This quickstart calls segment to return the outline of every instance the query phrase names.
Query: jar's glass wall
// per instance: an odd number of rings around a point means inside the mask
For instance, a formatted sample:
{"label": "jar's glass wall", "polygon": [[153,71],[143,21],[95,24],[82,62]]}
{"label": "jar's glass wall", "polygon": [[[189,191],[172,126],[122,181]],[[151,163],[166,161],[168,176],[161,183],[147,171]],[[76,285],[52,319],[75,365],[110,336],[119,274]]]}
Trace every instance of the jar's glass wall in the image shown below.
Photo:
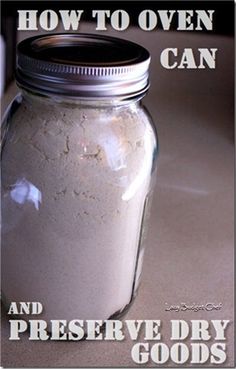
{"label": "jar's glass wall", "polygon": [[156,137],[148,116],[139,101],[105,105],[97,102],[67,101],[56,102],[54,99],[36,96],[27,93],[23,95],[21,103],[8,114],[8,130],[6,134],[2,158],[2,287],[7,301],[40,301],[45,308],[41,319],[107,319],[115,313],[120,312],[130,303],[138,286],[143,253],[142,232],[149,195],[157,148]]}

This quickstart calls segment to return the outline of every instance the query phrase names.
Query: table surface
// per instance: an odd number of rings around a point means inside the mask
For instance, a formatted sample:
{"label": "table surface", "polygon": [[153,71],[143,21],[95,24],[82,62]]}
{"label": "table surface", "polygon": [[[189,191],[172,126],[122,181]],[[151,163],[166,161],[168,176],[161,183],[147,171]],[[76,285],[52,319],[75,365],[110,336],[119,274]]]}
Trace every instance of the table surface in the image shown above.
{"label": "table surface", "polygon": [[[152,56],[151,73],[152,86],[145,102],[153,117],[158,129],[160,148],[157,181],[155,190],[142,277],[142,283],[136,300],[125,319],[160,319],[163,325],[162,333],[168,345],[169,321],[173,319],[183,319],[188,321],[192,319],[230,319],[231,323],[227,332],[227,360],[225,366],[233,366],[233,196],[233,179],[234,157],[233,134],[233,40],[226,37],[173,32],[145,32],[130,29],[119,34],[113,31],[108,33],[138,42],[150,50]],[[44,342],[28,341],[27,334],[23,335],[20,341],[9,342],[9,326],[4,314],[2,320],[2,366],[7,367],[76,367],[135,366],[130,353],[134,342],[127,338],[120,342],[110,341],[57,342],[49,341]],[[173,45],[181,49],[185,47],[218,47],[216,70],[166,70],[159,64],[160,51]],[[170,312],[165,310],[166,304],[179,304],[183,302],[189,304],[222,303],[222,308],[218,311],[205,312],[201,311]],[[12,86],[5,99],[5,104],[14,93],[16,87]],[[80,31],[92,32],[91,25],[84,25]],[[151,360],[144,366],[156,366]]]}

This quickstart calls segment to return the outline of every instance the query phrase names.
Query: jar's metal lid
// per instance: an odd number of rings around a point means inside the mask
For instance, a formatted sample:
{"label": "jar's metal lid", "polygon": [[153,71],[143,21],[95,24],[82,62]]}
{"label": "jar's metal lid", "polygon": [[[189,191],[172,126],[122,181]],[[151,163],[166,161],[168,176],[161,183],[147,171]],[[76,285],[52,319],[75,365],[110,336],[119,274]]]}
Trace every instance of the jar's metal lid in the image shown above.
{"label": "jar's metal lid", "polygon": [[149,88],[148,71],[150,60],[149,52],[144,48],[132,42],[117,38],[112,37],[88,34],[53,34],[33,37],[24,40],[18,44],[17,53],[17,58],[16,81],[19,86],[38,93],[47,94],[65,95],[72,97],[78,96],[82,98],[129,97],[144,93]]}

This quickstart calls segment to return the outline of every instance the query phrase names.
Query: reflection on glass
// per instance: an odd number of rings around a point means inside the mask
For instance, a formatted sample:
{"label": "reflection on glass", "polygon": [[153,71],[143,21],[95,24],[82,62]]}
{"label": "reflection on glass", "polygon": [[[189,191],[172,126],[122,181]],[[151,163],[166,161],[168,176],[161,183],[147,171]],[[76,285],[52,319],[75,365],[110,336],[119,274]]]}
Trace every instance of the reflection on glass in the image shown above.
{"label": "reflection on glass", "polygon": [[[134,180],[132,181],[126,189],[122,196],[122,200],[124,201],[128,201],[132,198],[133,198],[136,193],[142,185],[144,181],[148,178],[148,173],[151,173],[151,169],[152,163],[148,163],[146,159],[146,157],[144,157],[138,173]],[[153,146],[152,148],[151,142],[148,138],[149,134],[150,136],[150,130],[146,129],[143,140],[144,144],[145,152],[152,156]]]}
{"label": "reflection on glass", "polygon": [[113,133],[111,129],[109,131],[107,128],[107,131],[105,135],[100,134],[98,138],[98,142],[102,147],[105,152],[109,167],[114,171],[118,171],[124,168],[126,168],[125,157],[125,149],[122,145],[122,141]]}
{"label": "reflection on glass", "polygon": [[11,199],[17,203],[19,204],[23,204],[28,201],[28,202],[32,202],[37,210],[39,210],[39,205],[42,201],[42,196],[41,191],[30,182],[28,181],[24,178],[18,180],[15,184],[11,186],[12,188],[10,192]]}

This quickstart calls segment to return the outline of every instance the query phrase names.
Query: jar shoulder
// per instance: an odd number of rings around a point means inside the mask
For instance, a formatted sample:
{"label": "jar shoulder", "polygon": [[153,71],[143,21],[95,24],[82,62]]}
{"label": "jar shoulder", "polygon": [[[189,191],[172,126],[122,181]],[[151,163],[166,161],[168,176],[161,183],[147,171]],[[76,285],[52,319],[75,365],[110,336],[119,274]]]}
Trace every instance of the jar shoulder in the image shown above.
{"label": "jar shoulder", "polygon": [[98,136],[111,133],[111,131],[113,136],[129,138],[130,142],[140,137],[146,138],[148,133],[156,138],[156,132],[151,117],[146,108],[139,103],[134,103],[117,106],[113,105],[109,106],[100,106],[99,103],[91,105],[60,103],[49,101],[45,99],[32,99],[28,100],[18,95],[11,105],[5,117],[5,125],[9,125],[11,130],[28,132],[38,130],[46,133],[51,132],[57,135],[58,131],[62,133],[70,134],[74,133],[91,136],[94,135],[95,142]]}
{"label": "jar shoulder", "polygon": [[42,188],[52,182],[52,188],[56,187],[56,193],[61,193],[72,186],[77,194],[77,188],[87,188],[95,181],[108,190],[114,187],[120,191],[127,189],[124,199],[131,199],[140,190],[148,188],[151,175],[155,168],[157,149],[156,137],[148,115],[141,106],[129,106],[129,108],[92,108],[60,106],[51,105],[39,106],[22,100],[13,114],[9,114],[9,128],[3,153],[3,172],[5,188],[9,184],[16,183],[20,179],[26,179]]}
{"label": "jar shoulder", "polygon": [[9,145],[19,146],[22,153],[29,150],[36,154],[49,160],[55,160],[69,155],[76,155],[80,159],[84,158],[90,160],[94,159],[102,161],[106,159],[116,167],[130,160],[142,160],[143,157],[153,157],[153,153],[157,151],[157,140],[155,130],[152,123],[151,118],[146,109],[142,105],[138,103],[121,106],[107,106],[105,107],[97,105],[90,106],[79,104],[61,104],[38,100],[37,99],[29,101],[26,99],[18,97],[16,101],[12,106],[8,113],[7,124],[9,128],[7,140]]}

